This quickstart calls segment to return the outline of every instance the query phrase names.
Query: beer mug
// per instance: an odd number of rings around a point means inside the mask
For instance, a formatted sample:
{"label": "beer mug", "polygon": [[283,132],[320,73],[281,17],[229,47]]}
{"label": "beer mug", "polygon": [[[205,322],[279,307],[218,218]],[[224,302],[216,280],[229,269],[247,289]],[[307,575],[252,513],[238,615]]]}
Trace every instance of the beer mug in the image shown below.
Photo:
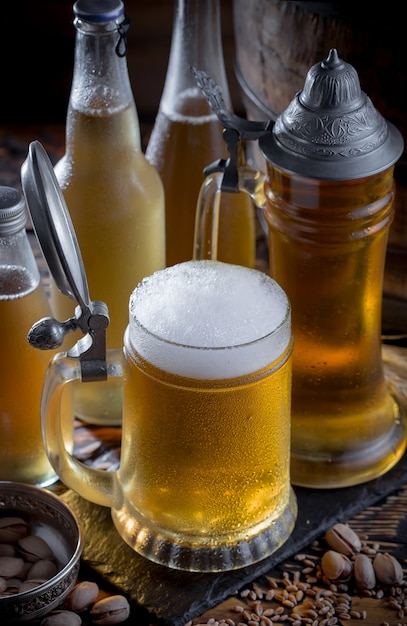
{"label": "beer mug", "polygon": [[[376,478],[391,469],[402,458],[407,446],[407,412],[402,397],[385,374],[382,359],[381,324],[384,267],[389,229],[394,215],[394,164],[403,151],[403,139],[396,128],[384,120],[361,89],[355,69],[340,59],[333,48],[325,60],[310,69],[303,88],[274,123],[247,121],[228,113],[217,88],[205,74],[196,71],[196,76],[225,127],[224,134],[231,155],[228,161],[221,160],[209,167],[198,205],[194,258],[216,258],[216,247],[219,193],[224,190],[250,194],[266,223],[269,248],[269,273],[287,293],[292,307],[292,326],[295,342],[293,353],[291,431],[291,481],[298,486],[328,489],[356,485]],[[252,170],[239,160],[239,147],[244,139],[256,139],[264,160],[265,172]]]}
{"label": "beer mug", "polygon": [[[272,278],[256,270],[210,260],[196,261],[191,260],[159,271],[141,281],[130,296],[128,326],[125,333],[123,351],[106,351],[106,377],[123,379],[123,417],[120,467],[115,471],[102,471],[86,466],[74,457],[65,445],[59,406],[62,391],[85,376],[91,366],[81,367],[82,344],[69,353],[61,352],[51,360],[44,382],[41,411],[45,447],[51,463],[64,483],[89,501],[111,508],[114,525],[122,538],[138,553],[153,561],[173,568],[203,572],[216,572],[244,567],[265,558],[279,548],[292,533],[297,513],[297,502],[290,483],[290,410],[292,341],[290,304],[284,291]],[[82,273],[82,288],[73,287],[82,302],[80,308],[90,312],[85,316],[90,328],[103,326],[104,312],[101,303],[87,303],[85,281]],[[43,210],[32,215],[36,233]],[[80,340],[89,352],[89,335]],[[94,370],[103,366],[100,353]],[[58,224],[68,220],[65,214]]]}

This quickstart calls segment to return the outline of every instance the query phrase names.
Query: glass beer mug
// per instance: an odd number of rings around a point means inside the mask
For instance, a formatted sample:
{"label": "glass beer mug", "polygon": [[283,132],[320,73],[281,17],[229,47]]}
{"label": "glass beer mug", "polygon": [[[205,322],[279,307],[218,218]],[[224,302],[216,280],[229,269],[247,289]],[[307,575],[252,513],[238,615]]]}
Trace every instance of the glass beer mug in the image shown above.
{"label": "glass beer mug", "polygon": [[[274,123],[242,120],[227,112],[219,89],[205,73],[194,70],[197,80],[225,128],[224,134],[231,156],[228,162],[220,161],[207,168],[208,175],[199,198],[194,256],[198,260],[211,252],[216,259],[217,196],[221,187],[248,192],[262,211],[267,223],[270,259],[270,274],[283,288],[291,301],[294,342],[293,357],[291,455],[291,480],[296,485],[321,488],[343,487],[368,481],[384,473],[396,464],[406,450],[407,430],[406,410],[385,374],[382,361],[381,330],[381,310],[384,266],[388,233],[394,214],[394,164],[402,153],[403,141],[398,129],[384,120],[361,89],[355,69],[341,60],[333,48],[325,60],[310,68],[304,87]],[[236,147],[242,139],[256,139],[265,159],[266,174],[239,165]]]}
{"label": "glass beer mug", "polygon": [[[292,344],[290,304],[285,293],[270,276],[252,269],[214,261],[189,261],[158,271],[141,281],[131,295],[123,351],[104,351],[104,337],[109,317],[104,303],[89,301],[86,279],[72,226],[46,153],[38,142],[34,142],[22,170],[23,187],[36,233],[58,287],[65,293],[74,295],[79,303],[75,319],[60,323],[55,320],[41,320],[31,329],[31,342],[60,340],[65,331],[79,326],[86,334],[69,353],[61,352],[51,362],[44,382],[42,408],[44,442],[51,463],[64,483],[89,501],[111,508],[113,521],[118,533],[136,552],[162,565],[192,571],[222,571],[247,566],[267,557],[285,542],[294,528],[298,505],[289,479],[291,363]],[[96,470],[81,463],[66,449],[61,424],[60,397],[65,386],[82,379],[86,385],[104,376],[123,378],[122,450],[119,470],[113,472]]]}

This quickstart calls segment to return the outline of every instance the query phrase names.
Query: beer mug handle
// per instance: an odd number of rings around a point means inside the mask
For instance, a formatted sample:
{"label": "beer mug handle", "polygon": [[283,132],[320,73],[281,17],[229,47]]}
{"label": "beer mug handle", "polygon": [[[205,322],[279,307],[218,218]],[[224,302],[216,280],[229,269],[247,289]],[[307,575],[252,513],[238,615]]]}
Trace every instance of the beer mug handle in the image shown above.
{"label": "beer mug handle", "polygon": [[264,173],[245,166],[239,168],[239,191],[222,191],[223,172],[210,173],[205,179],[202,185],[198,196],[195,219],[195,225],[193,249],[193,260],[199,260],[209,259],[217,261],[220,203],[221,193],[248,193],[257,209],[264,212],[267,200],[264,189],[264,184],[266,177]]}
{"label": "beer mug handle", "polygon": [[[115,488],[117,481],[117,473],[113,471],[98,470],[87,466],[73,456],[69,450],[70,446],[63,434],[67,432],[67,425],[62,422],[64,418],[62,408],[63,393],[67,385],[81,380],[80,362],[77,358],[68,356],[64,351],[53,357],[46,372],[44,380],[41,403],[41,422],[44,445],[50,462],[55,471],[63,482],[70,488],[88,500],[100,505],[113,508],[119,491]],[[122,376],[121,350],[107,350],[108,376]],[[92,382],[86,382],[81,384],[92,384]],[[73,416],[71,433],[73,431]]]}

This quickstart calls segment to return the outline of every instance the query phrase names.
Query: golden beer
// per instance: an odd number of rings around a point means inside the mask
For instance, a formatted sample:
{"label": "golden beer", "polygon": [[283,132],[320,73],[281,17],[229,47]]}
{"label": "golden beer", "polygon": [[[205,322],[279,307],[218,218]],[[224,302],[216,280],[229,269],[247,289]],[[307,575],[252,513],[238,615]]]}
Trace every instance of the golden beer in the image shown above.
{"label": "golden beer", "polygon": [[[271,524],[281,513],[289,498],[289,469],[287,461],[289,446],[289,414],[290,364],[286,354],[267,368],[239,379],[201,380],[172,374],[154,367],[136,355],[127,354],[129,361],[126,372],[125,415],[137,420],[137,437],[124,442],[123,458],[127,467],[135,466],[136,470],[124,480],[128,497],[158,526],[177,536],[188,536],[191,541],[223,541],[227,537],[242,541],[253,530]],[[161,414],[159,429],[153,417]],[[135,461],[145,457],[143,464]]]}
{"label": "golden beer", "polygon": [[[48,313],[48,304],[43,291],[40,286],[28,293],[23,285],[32,284],[32,278],[28,276],[23,268],[1,266],[0,271],[1,294],[0,299],[0,315],[1,327],[5,330],[2,334],[2,355],[0,361],[1,396],[0,401],[0,430],[2,439],[0,459],[0,480],[9,480],[45,486],[57,480],[57,476],[49,463],[42,440],[40,413],[40,403],[43,380],[50,358],[50,351],[34,350],[27,341],[27,334],[33,323]],[[12,294],[19,293],[19,297],[7,297],[7,292]]]}
{"label": "golden beer", "polygon": [[[195,219],[197,200],[204,178],[203,168],[222,157],[227,157],[226,145],[222,138],[222,128],[215,114],[211,112],[199,89],[195,88],[186,91],[178,96],[176,103],[170,103],[177,108],[177,113],[167,113],[164,109],[158,112],[154,128],[146,152],[146,156],[159,172],[164,185],[166,214],[166,264],[170,265],[191,259],[193,254]],[[255,246],[256,240],[254,211],[252,202],[246,193],[224,193],[221,196],[219,219],[218,260],[253,267],[255,263]],[[171,141],[164,141],[166,137],[171,137]]]}
{"label": "golden beer", "polygon": [[388,232],[393,216],[394,185],[392,168],[369,178],[343,182],[323,182],[289,175],[270,167],[268,192],[269,204],[266,215],[269,226],[270,274],[285,290],[291,300],[293,332],[295,339],[293,355],[292,424],[292,455],[291,476],[295,484],[318,487],[331,487],[355,484],[369,480],[385,472],[401,458],[406,446],[406,418],[384,376],[381,354],[381,308],[384,264]]}
{"label": "golden beer", "polygon": [[135,527],[140,535],[159,535],[166,542],[185,550],[190,546],[233,551],[239,544],[255,542],[257,536],[267,533],[293,505],[289,471],[290,441],[291,339],[289,304],[282,290],[264,274],[236,266],[208,261],[182,263],[156,274],[143,282],[133,293],[130,305],[130,322],[125,339],[125,355],[123,437],[120,476],[125,502],[121,510],[113,512],[114,521],[124,539],[138,550]]}
{"label": "golden beer", "polygon": [[[128,301],[135,284],[165,264],[165,247],[163,221],[163,191],[157,173],[141,152],[136,152],[133,146],[140,138],[132,135],[139,131],[134,122],[134,111],[131,107],[107,115],[91,114],[70,108],[70,125],[76,132],[71,138],[70,152],[57,163],[55,172],[71,215],[86,271],[91,297],[102,300],[108,305],[110,322],[107,332],[107,347],[113,349],[122,347],[123,336],[128,320]],[[121,396],[117,391],[120,383],[113,381],[76,386],[74,403],[77,416],[98,423],[109,417],[105,423],[121,422]],[[72,316],[75,304],[55,288],[52,292],[52,305],[55,318],[62,320]],[[67,348],[75,343],[75,338],[69,335],[65,343]],[[74,158],[75,167],[71,166],[70,158]]]}

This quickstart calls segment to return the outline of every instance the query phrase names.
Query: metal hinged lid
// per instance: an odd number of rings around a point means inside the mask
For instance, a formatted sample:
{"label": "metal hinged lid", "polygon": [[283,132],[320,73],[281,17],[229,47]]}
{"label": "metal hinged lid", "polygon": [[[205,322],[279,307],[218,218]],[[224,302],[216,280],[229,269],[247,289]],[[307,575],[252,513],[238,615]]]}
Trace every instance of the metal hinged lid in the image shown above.
{"label": "metal hinged lid", "polygon": [[336,49],[331,49],[325,60],[312,66],[306,77],[304,87],[294,98],[283,113],[277,119],[271,132],[259,138],[259,145],[265,157],[270,163],[287,172],[321,180],[348,180],[373,175],[388,168],[396,162],[403,152],[403,139],[401,133],[375,109],[369,97],[361,90],[358,76],[353,66],[340,59]]}
{"label": "metal hinged lid", "polygon": [[66,333],[80,328],[86,336],[78,342],[68,354],[80,357],[83,380],[97,380],[106,377],[106,331],[109,321],[107,306],[104,302],[90,300],[86,275],[77,239],[66,204],[47,153],[39,141],[30,143],[28,156],[21,169],[21,178],[23,191],[36,235],[52,276],[59,290],[65,295],[77,302],[75,317],[62,322],[47,318],[34,325],[29,334],[28,341],[35,347],[42,349],[54,349],[61,344]]}
{"label": "metal hinged lid", "polygon": [[224,136],[230,155],[228,160],[221,159],[207,168],[207,172],[224,171],[222,187],[227,190],[237,190],[237,147],[240,140],[258,139],[260,148],[268,162],[280,169],[289,173],[319,180],[336,181],[357,179],[376,174],[392,166],[401,156],[404,146],[402,135],[394,125],[384,119],[374,107],[369,97],[361,90],[358,75],[353,67],[339,58],[336,50],[332,48],[325,60],[312,66],[307,75],[303,90],[298,92],[287,108],[275,121],[252,121],[241,118],[227,110],[220,87],[204,72],[196,68],[191,68],[197,82],[212,109],[224,127]]}

